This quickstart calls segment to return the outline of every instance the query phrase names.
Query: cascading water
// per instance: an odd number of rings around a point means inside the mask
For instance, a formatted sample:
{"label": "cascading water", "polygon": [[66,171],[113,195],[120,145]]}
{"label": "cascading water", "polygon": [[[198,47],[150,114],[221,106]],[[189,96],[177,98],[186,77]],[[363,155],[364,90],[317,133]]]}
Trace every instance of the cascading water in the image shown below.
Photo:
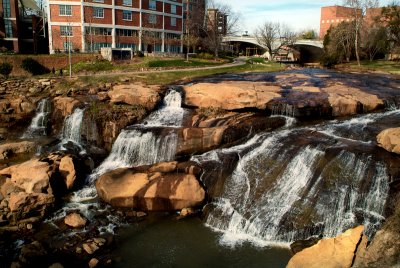
{"label": "cascading water", "polygon": [[36,114],[33,118],[30,125],[22,136],[21,138],[25,139],[26,138],[33,138],[37,136],[46,136],[47,134],[47,126],[48,118],[51,112],[51,104],[48,98],[39,101],[36,111]]}
{"label": "cascading water", "polygon": [[[221,243],[232,245],[248,240],[261,245],[286,243],[316,235],[322,235],[328,237],[335,236],[357,224],[365,224],[367,236],[372,236],[379,227],[383,219],[383,212],[389,189],[387,172],[383,159],[372,158],[374,145],[371,141],[366,142],[351,138],[366,128],[380,132],[375,123],[400,117],[400,110],[383,113],[364,116],[342,122],[335,121],[312,128],[300,128],[281,131],[259,137],[246,145],[209,152],[201,156],[196,156],[191,159],[202,163],[206,168],[204,173],[211,173],[207,168],[211,162],[223,169],[225,159],[233,153],[239,156],[235,169],[225,180],[223,188],[212,197],[212,202],[206,218],[206,225],[223,233]],[[335,129],[335,133],[347,128],[343,135],[331,135],[329,129]],[[350,124],[352,133],[347,129]]]}
{"label": "cascading water", "polygon": [[176,150],[177,140],[177,135],[174,128],[181,127],[185,111],[181,106],[182,95],[176,90],[170,90],[166,96],[162,107],[158,110],[148,116],[143,123],[128,128],[122,131],[115,142],[113,146],[110,154],[96,170],[92,173],[91,180],[106,172],[117,168],[153,164],[162,161],[169,161],[174,159]]}
{"label": "cascading water", "polygon": [[84,113],[84,109],[76,108],[72,114],[65,118],[63,127],[61,135],[62,143],[67,143],[65,142],[71,141],[78,145],[82,144],[81,143],[81,132],[82,124]]}

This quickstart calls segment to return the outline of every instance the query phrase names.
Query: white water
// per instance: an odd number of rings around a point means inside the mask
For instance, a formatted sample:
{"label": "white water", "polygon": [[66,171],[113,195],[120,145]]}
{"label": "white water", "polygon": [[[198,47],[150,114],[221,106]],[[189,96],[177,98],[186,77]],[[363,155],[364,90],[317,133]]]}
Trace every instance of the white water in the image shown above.
{"label": "white water", "polygon": [[82,124],[84,113],[84,109],[76,108],[73,113],[65,118],[63,127],[61,135],[62,143],[67,143],[65,142],[71,141],[78,145],[81,145],[81,134]]}
{"label": "white water", "polygon": [[[207,216],[206,225],[222,234],[221,243],[232,247],[247,240],[259,246],[283,244],[321,234],[326,237],[335,236],[357,224],[365,224],[368,237],[375,232],[384,218],[383,212],[389,189],[386,169],[383,164],[375,161],[367,154],[357,154],[343,150],[332,158],[325,157],[325,150],[330,147],[329,136],[334,136],[326,130],[346,128],[362,131],[368,125],[378,122],[387,116],[399,114],[399,110],[389,112],[364,116],[341,122],[334,122],[316,127],[312,130],[328,135],[326,145],[324,141],[317,147],[305,144],[298,148],[293,146],[293,138],[310,135],[309,128],[294,129],[271,133],[255,138],[245,146],[238,146],[232,148],[212,151],[191,159],[201,163],[209,161],[222,162],[225,153],[236,153],[241,156],[235,170],[226,180],[223,191],[212,203],[211,209]],[[301,222],[306,221],[303,229],[301,225],[296,226],[297,221]],[[363,147],[364,142],[355,140]]]}
{"label": "white water", "polygon": [[30,125],[22,136],[21,138],[25,139],[26,138],[32,138],[36,136],[45,136],[47,135],[46,131],[48,118],[51,112],[51,105],[49,100],[47,99],[43,99],[39,101],[36,111],[36,115],[33,118]]}

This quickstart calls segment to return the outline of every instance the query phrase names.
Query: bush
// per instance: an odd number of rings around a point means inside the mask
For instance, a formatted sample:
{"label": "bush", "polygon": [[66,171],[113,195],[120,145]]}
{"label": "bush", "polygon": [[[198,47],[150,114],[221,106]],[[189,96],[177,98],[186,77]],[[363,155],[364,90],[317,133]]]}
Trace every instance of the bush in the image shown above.
{"label": "bush", "polygon": [[206,60],[214,59],[214,56],[211,54],[204,52],[200,53],[195,56],[200,59],[208,59]]}
{"label": "bush", "polygon": [[7,78],[10,74],[13,68],[12,64],[11,64],[7,62],[4,62],[0,64],[0,74],[1,74]]}
{"label": "bush", "polygon": [[50,72],[51,71],[44,66],[39,63],[39,62],[32,58],[27,58],[23,60],[21,66],[24,70],[32,74],[33,75],[38,75],[45,74]]}
{"label": "bush", "polygon": [[338,62],[338,59],[336,55],[331,55],[326,53],[321,57],[320,64],[327,68],[331,68],[335,66]]}
{"label": "bush", "polygon": [[135,54],[137,57],[144,57],[144,53],[141,51],[136,51]]}

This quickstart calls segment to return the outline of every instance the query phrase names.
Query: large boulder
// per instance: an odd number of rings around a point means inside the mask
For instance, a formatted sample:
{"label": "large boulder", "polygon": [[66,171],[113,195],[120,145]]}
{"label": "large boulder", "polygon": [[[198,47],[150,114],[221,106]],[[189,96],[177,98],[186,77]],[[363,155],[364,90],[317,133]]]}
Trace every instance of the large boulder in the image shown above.
{"label": "large boulder", "polygon": [[78,213],[74,212],[69,214],[64,218],[64,223],[68,226],[74,228],[81,228],[85,227],[87,223],[87,219],[85,218],[81,215]]}
{"label": "large boulder", "polygon": [[184,87],[184,103],[189,106],[201,108],[206,108],[210,107],[214,108],[218,108],[226,110],[233,110],[249,108],[265,109],[268,102],[275,98],[281,97],[280,93],[281,89],[279,86],[269,85],[263,82],[228,81],[227,82],[213,83],[200,83]]}
{"label": "large boulder", "polygon": [[16,193],[11,193],[8,203],[9,209],[11,213],[8,214],[10,222],[15,223],[19,220],[35,217],[36,220],[38,220],[44,216],[55,201],[53,194],[37,193],[33,193],[29,194],[22,192]]}
{"label": "large boulder", "polygon": [[400,128],[391,128],[385,130],[378,134],[377,139],[378,145],[388,151],[393,153],[400,154]]}
{"label": "large boulder", "polygon": [[22,189],[27,193],[51,193],[50,182],[50,178],[54,171],[53,167],[49,163],[41,161],[37,159],[33,159],[18,165],[16,165],[0,170],[0,175],[6,175],[10,177],[12,182],[18,187]]}
{"label": "large boulder", "polygon": [[299,252],[292,257],[288,263],[287,268],[311,268],[328,267],[347,268],[351,267],[357,251],[358,250],[358,246],[363,237],[364,226],[359,226],[355,228],[348,230],[337,237],[333,238],[322,239],[315,245]]}
{"label": "large boulder", "polygon": [[74,110],[81,105],[80,101],[70,97],[64,97],[61,96],[54,98],[54,106],[56,110],[60,111],[61,115],[64,117],[65,117],[73,113]]}
{"label": "large boulder", "polygon": [[64,179],[66,188],[69,190],[73,188],[76,178],[76,172],[74,162],[72,157],[70,156],[64,156],[66,157],[61,158],[59,165],[59,171]]}
{"label": "large boulder", "polygon": [[[170,211],[179,210],[200,205],[204,200],[206,193],[194,175],[190,174],[178,173],[175,168],[171,173],[151,172],[145,167],[138,168],[123,168],[112,171],[102,175],[96,182],[96,189],[101,199],[110,204],[116,207],[133,209],[143,211]],[[178,167],[175,162],[171,164],[158,165],[157,170],[164,171],[165,167],[169,171],[172,166]]]}
{"label": "large boulder", "polygon": [[132,105],[139,105],[144,107],[149,110],[153,110],[156,105],[160,100],[160,95],[158,94],[159,88],[158,86],[146,86],[142,84],[130,84],[126,85],[118,85],[114,86],[112,91],[108,92],[108,96],[110,97],[110,103],[122,103]]}
{"label": "large boulder", "polygon": [[0,146],[0,160],[6,159],[14,155],[32,153],[35,149],[35,143],[30,141],[20,141],[22,142],[17,142],[2,144]]}

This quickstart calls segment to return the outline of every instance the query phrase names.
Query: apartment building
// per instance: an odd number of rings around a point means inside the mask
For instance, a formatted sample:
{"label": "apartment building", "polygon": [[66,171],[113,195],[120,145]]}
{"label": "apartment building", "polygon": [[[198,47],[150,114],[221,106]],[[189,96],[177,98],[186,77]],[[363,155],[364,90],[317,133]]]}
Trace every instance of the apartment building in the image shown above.
{"label": "apartment building", "polygon": [[0,48],[17,53],[48,53],[48,43],[44,19],[42,11],[33,0],[1,0],[0,9]]}
{"label": "apartment building", "polygon": [[161,52],[180,53],[182,49],[183,19],[183,4],[181,0],[62,0],[50,0],[48,5],[49,23],[49,36],[50,54],[60,51],[77,50],[84,52],[99,50],[103,47],[122,48],[130,48],[137,50],[151,52]]}
{"label": "apartment building", "polygon": [[226,35],[227,33],[227,27],[228,23],[227,21],[228,15],[221,11],[217,9],[208,9],[207,12],[208,19],[207,24],[208,29],[212,29],[222,35]]}
{"label": "apartment building", "polygon": [[362,12],[360,9],[356,9],[348,7],[340,6],[329,6],[325,7],[321,7],[320,29],[320,37],[322,40],[331,26],[336,26],[340,23],[344,21],[350,22],[353,19],[357,11],[359,16],[361,16]]}

